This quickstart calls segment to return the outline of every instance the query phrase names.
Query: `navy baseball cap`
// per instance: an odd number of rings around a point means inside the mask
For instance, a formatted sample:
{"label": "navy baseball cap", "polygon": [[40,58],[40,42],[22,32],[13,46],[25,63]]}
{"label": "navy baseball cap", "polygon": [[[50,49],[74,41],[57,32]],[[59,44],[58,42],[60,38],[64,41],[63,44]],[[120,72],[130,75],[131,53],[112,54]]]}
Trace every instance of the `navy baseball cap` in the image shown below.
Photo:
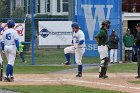
{"label": "navy baseball cap", "polygon": [[72,23],[71,27],[74,28],[79,28],[79,24],[77,22],[73,22],[75,23]]}
{"label": "navy baseball cap", "polygon": [[9,26],[7,27],[11,27],[15,26],[15,24],[14,20],[8,20],[7,25]]}

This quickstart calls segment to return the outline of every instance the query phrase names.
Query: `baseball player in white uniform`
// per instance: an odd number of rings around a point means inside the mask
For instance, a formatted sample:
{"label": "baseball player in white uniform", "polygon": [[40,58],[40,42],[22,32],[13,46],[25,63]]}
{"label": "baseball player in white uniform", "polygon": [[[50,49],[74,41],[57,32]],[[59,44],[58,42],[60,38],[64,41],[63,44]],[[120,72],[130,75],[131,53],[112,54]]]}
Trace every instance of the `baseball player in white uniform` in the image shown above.
{"label": "baseball player in white uniform", "polygon": [[[2,26],[2,22],[0,22],[0,43],[1,41],[2,35],[1,34],[4,28]],[[0,65],[2,65],[2,60],[3,62],[1,55],[1,50],[2,50],[0,45]]]}
{"label": "baseball player in white uniform", "polygon": [[64,51],[67,62],[66,64],[69,64],[70,62],[70,53],[75,53],[75,57],[76,63],[78,66],[78,75],[77,73],[76,77],[82,77],[82,62],[81,62],[83,54],[84,54],[85,50],[85,36],[82,30],[80,30],[80,28],[78,24],[79,23],[74,22],[71,26],[73,30],[73,45],[65,48]]}
{"label": "baseball player in white uniform", "polygon": [[13,20],[9,20],[7,23],[8,27],[8,29],[4,31],[3,35],[2,36],[1,44],[2,48],[2,52],[6,54],[7,59],[8,63],[6,69],[6,74],[5,81],[10,82],[12,82],[14,78],[13,75],[13,68],[16,55],[16,50],[20,51],[19,50],[19,43],[18,38],[19,40],[18,35],[16,30],[14,30],[15,22]]}

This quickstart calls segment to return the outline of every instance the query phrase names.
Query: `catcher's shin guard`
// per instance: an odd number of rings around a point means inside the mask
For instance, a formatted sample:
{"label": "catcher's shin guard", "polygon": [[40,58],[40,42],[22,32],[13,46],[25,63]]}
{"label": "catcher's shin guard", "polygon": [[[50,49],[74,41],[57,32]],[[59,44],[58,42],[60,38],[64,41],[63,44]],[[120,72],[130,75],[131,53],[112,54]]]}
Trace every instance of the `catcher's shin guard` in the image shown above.
{"label": "catcher's shin guard", "polygon": [[108,65],[109,59],[108,57],[104,57],[106,58],[102,59],[102,62],[103,60],[105,61],[101,63],[100,67],[99,68],[99,78],[101,78],[105,76],[106,76],[107,69]]}
{"label": "catcher's shin guard", "polygon": [[105,76],[107,71],[109,60],[108,56],[107,58],[106,56],[104,66],[103,75]]}
{"label": "catcher's shin guard", "polygon": [[107,71],[107,67],[103,67],[103,76],[105,76]]}
{"label": "catcher's shin guard", "polygon": [[107,78],[109,76],[106,76],[107,68],[108,67],[100,67],[99,78]]}
{"label": "catcher's shin guard", "polygon": [[101,61],[101,63],[99,69],[99,78],[102,78],[103,74],[103,68],[105,60],[105,59],[104,57]]}
{"label": "catcher's shin guard", "polygon": [[107,57],[105,57],[105,59],[104,66],[107,67],[109,62],[109,58]]}
{"label": "catcher's shin guard", "polygon": [[101,65],[99,68],[99,78],[102,78],[103,74],[103,67]]}

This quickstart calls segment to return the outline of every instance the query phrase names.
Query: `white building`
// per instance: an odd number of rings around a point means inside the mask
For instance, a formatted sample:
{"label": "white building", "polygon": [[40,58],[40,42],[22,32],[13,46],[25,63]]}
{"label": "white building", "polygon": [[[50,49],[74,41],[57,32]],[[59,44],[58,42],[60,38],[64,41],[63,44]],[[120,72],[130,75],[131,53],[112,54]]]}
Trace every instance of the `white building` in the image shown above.
{"label": "white building", "polygon": [[[69,4],[69,0],[35,0],[34,7],[35,5],[35,14],[41,14],[56,15],[68,15],[69,6],[68,2]],[[17,8],[19,7],[23,9],[25,13],[26,14],[30,14],[31,12],[31,0],[10,0],[11,4],[10,2],[11,5],[10,6],[11,13]]]}

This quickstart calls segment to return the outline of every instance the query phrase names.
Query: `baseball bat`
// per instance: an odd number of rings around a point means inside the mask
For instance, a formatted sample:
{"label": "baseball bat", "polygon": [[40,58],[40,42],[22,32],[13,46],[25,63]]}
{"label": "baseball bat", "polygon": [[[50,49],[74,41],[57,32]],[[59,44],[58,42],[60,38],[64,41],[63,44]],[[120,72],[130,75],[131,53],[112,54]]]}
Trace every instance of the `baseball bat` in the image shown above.
{"label": "baseball bat", "polygon": [[[2,81],[4,79],[3,74],[3,60],[1,64],[0,67],[0,81]],[[1,58],[3,59],[4,53],[1,53]]]}
{"label": "baseball bat", "polygon": [[2,81],[3,77],[3,63],[1,64],[0,75],[0,81]]}

